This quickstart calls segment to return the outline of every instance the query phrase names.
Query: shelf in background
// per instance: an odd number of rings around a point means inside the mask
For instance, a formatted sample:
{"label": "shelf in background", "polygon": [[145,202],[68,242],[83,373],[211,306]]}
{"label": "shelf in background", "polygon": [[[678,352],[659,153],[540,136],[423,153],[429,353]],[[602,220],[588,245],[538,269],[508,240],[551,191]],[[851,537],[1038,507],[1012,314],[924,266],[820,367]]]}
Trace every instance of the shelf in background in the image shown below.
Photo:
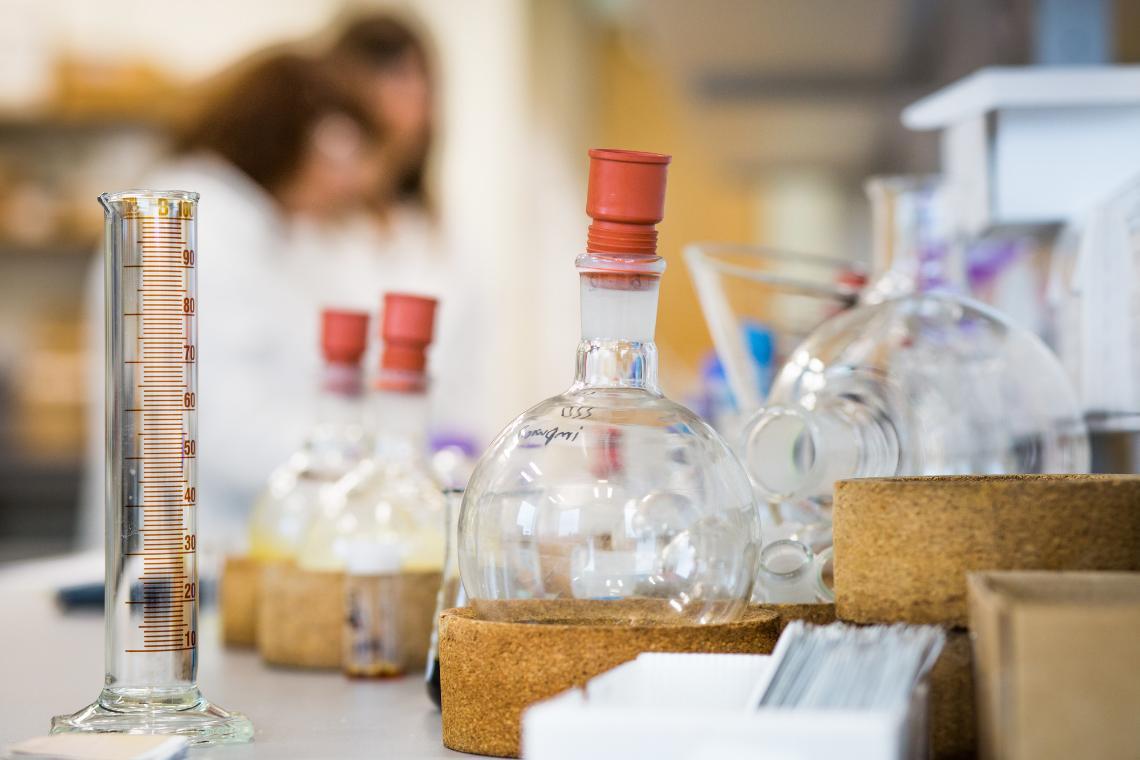
{"label": "shelf in background", "polygon": [[39,134],[57,134],[73,136],[77,133],[102,133],[118,131],[152,131],[166,129],[170,124],[170,119],[157,115],[108,113],[104,114],[77,114],[30,112],[0,111],[0,135],[33,132]]}
{"label": "shelf in background", "polygon": [[34,259],[46,257],[57,258],[86,257],[91,255],[95,250],[98,244],[97,240],[93,239],[88,241],[80,240],[53,241],[43,244],[27,244],[0,240],[0,258],[7,259]]}

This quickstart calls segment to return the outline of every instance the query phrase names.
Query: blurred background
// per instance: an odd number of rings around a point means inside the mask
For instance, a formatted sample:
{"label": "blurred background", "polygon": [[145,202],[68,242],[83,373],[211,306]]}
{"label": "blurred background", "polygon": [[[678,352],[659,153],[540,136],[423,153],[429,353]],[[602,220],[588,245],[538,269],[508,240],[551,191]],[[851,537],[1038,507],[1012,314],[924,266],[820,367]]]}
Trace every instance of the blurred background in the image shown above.
{"label": "blurred background", "polygon": [[[0,0],[0,452],[0,562],[69,549],[78,541],[85,447],[99,420],[97,372],[91,372],[85,300],[103,220],[94,196],[141,182],[236,66],[271,49],[318,55],[359,18],[392,13],[422,41],[431,76],[432,150],[426,156],[424,217],[451,270],[464,272],[460,297],[478,315],[463,336],[445,316],[434,360],[459,341],[435,394],[468,407],[464,428],[480,446],[519,410],[564,388],[570,379],[579,318],[573,260],[583,246],[586,149],[595,145],[673,154],[661,250],[671,269],[664,280],[658,330],[666,392],[682,400],[698,395],[712,343],[681,250],[693,240],[715,240],[817,254],[851,262],[852,276],[871,255],[870,217],[862,183],[871,174],[932,172],[939,168],[939,134],[904,129],[899,113],[908,104],[984,66],[1125,63],[1140,60],[1140,5],[1126,0],[796,0],[422,0],[396,3],[341,0],[201,0],[181,6],[136,0]],[[1036,290],[1055,227],[1017,230],[1022,290]],[[1036,328],[1032,310],[1003,305]],[[388,282],[364,283],[376,302]],[[299,344],[317,359],[311,336]],[[201,227],[211,225],[205,196]]]}

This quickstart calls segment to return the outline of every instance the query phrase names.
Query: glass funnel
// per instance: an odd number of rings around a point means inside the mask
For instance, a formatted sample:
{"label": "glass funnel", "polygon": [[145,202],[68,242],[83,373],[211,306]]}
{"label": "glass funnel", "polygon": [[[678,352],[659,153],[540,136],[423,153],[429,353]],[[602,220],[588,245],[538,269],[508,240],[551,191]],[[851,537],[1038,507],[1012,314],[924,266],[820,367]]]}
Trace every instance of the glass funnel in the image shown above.
{"label": "glass funnel", "polygon": [[574,382],[566,392],[536,405],[509,424],[479,460],[464,495],[458,531],[458,556],[463,585],[478,614],[484,618],[534,621],[716,623],[734,619],[750,597],[759,549],[759,522],[746,472],[718,434],[695,414],[664,397],[658,384],[658,359],[654,336],[659,283],[665,262],[656,255],[656,224],[662,217],[667,156],[623,151],[593,150],[587,211],[593,219],[586,252],[576,259],[581,281],[582,339],[578,348]]}
{"label": "glass funnel", "polygon": [[245,742],[252,738],[253,728],[246,716],[228,712],[207,701],[196,686],[199,628],[197,433],[197,193],[134,190],[99,196],[105,211],[106,367],[106,437],[107,445],[105,621],[105,682],[97,701],[77,713],[54,717],[51,732],[111,732],[184,735],[191,743]]}
{"label": "glass funnel", "polygon": [[[741,245],[708,242],[687,244],[683,255],[718,357],[722,363],[740,421],[762,405],[773,376],[793,349],[828,317],[854,304],[866,276],[854,262],[808,254]],[[754,335],[765,332],[773,345],[763,360],[757,360]],[[730,440],[735,440],[739,425],[735,431],[721,430]]]}
{"label": "glass funnel", "polygon": [[745,430],[745,462],[760,491],[772,501],[808,499],[828,503],[835,480],[869,476],[1084,472],[1090,464],[1085,424],[1069,381],[1056,357],[1033,333],[1015,326],[1001,314],[960,294],[964,277],[943,196],[937,182],[925,179],[872,182],[868,188],[876,207],[877,247],[890,247],[879,253],[880,269],[862,304],[823,323],[798,347],[776,377],[767,406],[751,419]]}

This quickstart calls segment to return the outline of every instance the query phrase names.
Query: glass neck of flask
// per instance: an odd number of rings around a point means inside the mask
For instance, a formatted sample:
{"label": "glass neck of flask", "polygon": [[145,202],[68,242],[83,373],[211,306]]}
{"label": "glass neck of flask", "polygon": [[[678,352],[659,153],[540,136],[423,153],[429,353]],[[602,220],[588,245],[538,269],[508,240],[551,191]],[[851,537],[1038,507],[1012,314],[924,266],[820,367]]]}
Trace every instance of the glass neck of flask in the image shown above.
{"label": "glass neck of flask", "polygon": [[873,247],[873,280],[863,300],[874,302],[914,293],[950,292],[965,293],[968,289],[962,241],[956,233],[946,188],[936,176],[872,177],[865,188],[872,205]]}
{"label": "glass neck of flask", "polygon": [[331,477],[343,471],[367,452],[367,441],[362,416],[363,391],[364,387],[362,368],[357,364],[330,363],[322,370],[315,425],[311,428],[302,448],[302,458],[296,462],[313,473]]}
{"label": "glass neck of flask", "polygon": [[660,279],[665,263],[657,256],[617,256],[588,253],[579,257],[581,308],[581,340],[578,346],[574,389],[593,388],[634,388],[660,395],[658,380],[658,355],[654,340]]}
{"label": "glass neck of flask", "polygon": [[836,481],[850,478],[891,476],[899,474],[901,460],[897,431],[885,411],[876,404],[842,396],[824,400],[811,409],[796,405],[773,405],[760,410],[749,422],[744,432],[746,464],[757,487],[772,501],[795,499],[829,499]]}
{"label": "glass neck of flask", "polygon": [[317,408],[318,424],[341,424],[358,423],[360,415],[360,403],[364,390],[363,372],[359,364],[346,364],[329,362],[323,366],[320,378],[320,391]]}
{"label": "glass neck of flask", "polygon": [[418,382],[407,383],[407,377],[401,377],[399,382],[394,383],[382,373],[371,402],[374,436],[373,456],[376,460],[386,462],[413,462],[422,460],[425,455],[429,412],[428,396],[426,392],[426,381],[421,375]]}

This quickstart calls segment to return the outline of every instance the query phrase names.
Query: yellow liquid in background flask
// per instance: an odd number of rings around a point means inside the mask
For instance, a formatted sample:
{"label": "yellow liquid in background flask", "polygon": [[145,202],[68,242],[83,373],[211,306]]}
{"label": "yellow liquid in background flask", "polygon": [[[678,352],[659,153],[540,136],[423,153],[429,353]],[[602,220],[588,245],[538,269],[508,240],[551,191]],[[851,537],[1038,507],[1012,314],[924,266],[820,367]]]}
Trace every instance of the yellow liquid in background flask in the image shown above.
{"label": "yellow liquid in background flask", "polygon": [[368,558],[382,552],[388,572],[397,576],[402,595],[396,608],[403,646],[400,665],[406,669],[422,666],[428,649],[435,600],[441,578],[445,547],[445,496],[430,472],[426,456],[427,404],[424,354],[431,338],[436,301],[415,296],[390,294],[385,299],[383,336],[385,344],[377,386],[370,400],[375,419],[372,455],[335,484],[320,487],[319,505],[298,548],[290,607],[303,607],[308,613],[302,618],[292,614],[280,622],[289,626],[289,641],[282,656],[270,661],[329,668],[341,663],[341,636],[345,618],[345,574],[355,574],[354,557],[364,565],[374,565]]}
{"label": "yellow liquid in background flask", "polygon": [[445,500],[439,485],[423,470],[411,463],[383,463],[370,459],[324,492],[317,517],[311,523],[298,552],[298,564],[302,569],[323,572],[343,571],[347,564],[353,543],[365,543],[398,546],[401,572],[438,572],[442,570],[444,550],[444,516]]}
{"label": "yellow liquid in background flask", "polygon": [[324,358],[317,423],[300,450],[270,476],[267,486],[257,499],[249,523],[250,556],[259,562],[294,561],[309,523],[316,515],[322,489],[337,482],[364,459],[371,446],[364,421],[364,400],[361,361],[366,348],[368,317],[366,313],[327,309],[322,312],[322,351]]}

